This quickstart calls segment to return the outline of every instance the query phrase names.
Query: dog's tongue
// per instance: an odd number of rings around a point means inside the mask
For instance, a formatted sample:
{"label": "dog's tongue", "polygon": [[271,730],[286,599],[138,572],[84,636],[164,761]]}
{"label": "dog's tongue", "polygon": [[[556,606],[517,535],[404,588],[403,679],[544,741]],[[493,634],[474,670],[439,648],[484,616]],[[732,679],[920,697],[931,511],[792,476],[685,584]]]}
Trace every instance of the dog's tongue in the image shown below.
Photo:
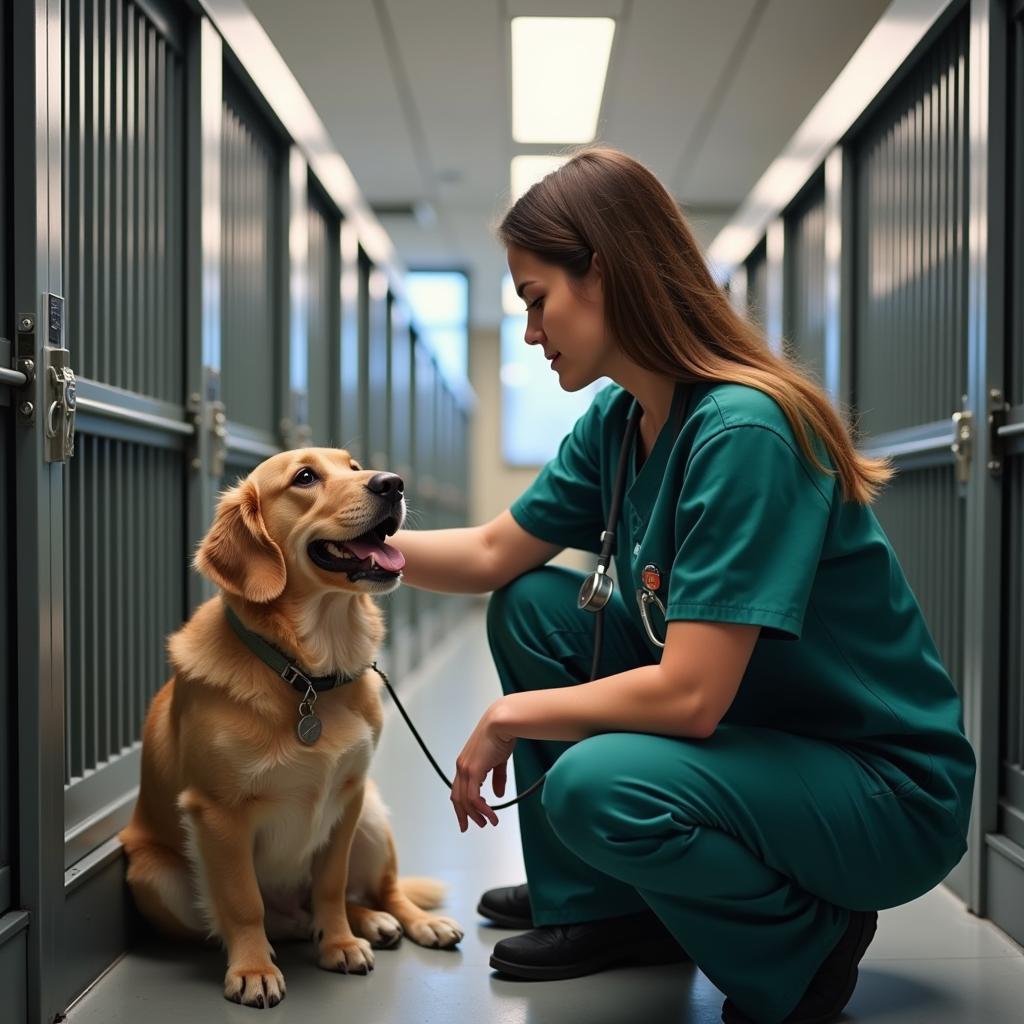
{"label": "dog's tongue", "polygon": [[345,546],[358,558],[368,558],[372,556],[379,567],[388,571],[397,572],[405,566],[405,558],[402,552],[396,548],[385,543],[370,542],[360,539],[352,539],[344,542]]}

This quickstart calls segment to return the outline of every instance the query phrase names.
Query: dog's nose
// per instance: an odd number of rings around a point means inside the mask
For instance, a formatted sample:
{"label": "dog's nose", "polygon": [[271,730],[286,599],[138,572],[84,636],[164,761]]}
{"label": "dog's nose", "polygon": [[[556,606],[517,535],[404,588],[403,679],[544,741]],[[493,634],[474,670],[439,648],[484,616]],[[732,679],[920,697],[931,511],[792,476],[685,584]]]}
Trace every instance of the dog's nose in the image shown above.
{"label": "dog's nose", "polygon": [[401,477],[393,473],[381,472],[373,475],[365,485],[372,493],[397,501],[403,496],[404,483]]}

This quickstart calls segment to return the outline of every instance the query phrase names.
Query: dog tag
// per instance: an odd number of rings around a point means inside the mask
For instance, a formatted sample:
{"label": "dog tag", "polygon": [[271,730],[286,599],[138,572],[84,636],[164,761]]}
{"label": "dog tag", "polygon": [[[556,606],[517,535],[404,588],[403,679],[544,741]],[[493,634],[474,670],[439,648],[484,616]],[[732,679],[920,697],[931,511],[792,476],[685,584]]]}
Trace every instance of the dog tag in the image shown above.
{"label": "dog tag", "polygon": [[310,713],[301,717],[297,727],[297,734],[300,741],[307,745],[311,745],[315,743],[321,734],[322,722],[315,714]]}

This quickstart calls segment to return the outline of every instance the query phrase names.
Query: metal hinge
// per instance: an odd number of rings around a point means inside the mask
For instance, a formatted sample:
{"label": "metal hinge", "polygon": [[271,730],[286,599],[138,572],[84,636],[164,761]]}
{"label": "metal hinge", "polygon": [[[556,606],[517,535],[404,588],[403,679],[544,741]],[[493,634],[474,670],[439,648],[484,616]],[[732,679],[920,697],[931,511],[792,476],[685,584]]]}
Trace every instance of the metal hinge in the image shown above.
{"label": "metal hinge", "polygon": [[15,365],[10,382],[15,384],[21,392],[17,404],[19,423],[26,426],[34,423],[36,410],[32,397],[34,393],[33,385],[36,377],[36,358],[35,319],[34,314],[19,314],[17,318],[14,359]]}
{"label": "metal hinge", "polygon": [[954,427],[954,441],[949,445],[955,459],[958,483],[966,484],[968,480],[974,440],[973,415],[971,411],[967,409],[968,395],[962,395],[962,408],[951,415]]}
{"label": "metal hinge", "polygon": [[[227,449],[227,420],[225,403],[218,399],[208,400],[203,408],[199,393],[193,392],[190,396],[188,409],[189,417],[195,431],[194,440],[195,447],[192,459],[192,468],[197,470],[201,468],[201,459],[198,453],[200,444],[201,435],[204,431],[210,434],[210,475],[218,477],[223,475]],[[205,407],[206,419],[203,423],[202,411]]]}
{"label": "metal hinge", "polygon": [[989,393],[989,410],[988,415],[990,455],[987,465],[989,473],[994,476],[999,476],[1002,472],[1005,441],[998,431],[1006,424],[1011,405],[1005,398],[1000,388],[990,388]]}

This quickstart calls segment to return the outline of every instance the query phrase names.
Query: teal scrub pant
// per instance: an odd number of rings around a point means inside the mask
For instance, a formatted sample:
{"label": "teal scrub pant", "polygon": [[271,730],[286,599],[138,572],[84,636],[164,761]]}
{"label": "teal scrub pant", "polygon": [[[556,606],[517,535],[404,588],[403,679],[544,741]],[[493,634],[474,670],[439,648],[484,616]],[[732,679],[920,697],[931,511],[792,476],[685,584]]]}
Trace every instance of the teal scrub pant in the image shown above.
{"label": "teal scrub pant", "polygon": [[[878,910],[910,902],[939,883],[962,857],[967,846],[946,812],[919,790],[912,794],[877,793],[879,780],[839,745],[774,729],[722,723],[710,738],[695,739],[636,732],[601,733],[572,743],[518,738],[512,757],[518,793],[548,771],[543,787],[517,805],[534,925],[582,922],[653,910],[712,983],[758,1024],[779,1024],[792,1010],[847,926],[850,909]],[[518,577],[492,594],[487,609],[487,636],[505,694],[589,682],[596,614],[577,608],[577,593],[585,574],[547,564]],[[617,588],[605,610],[599,678],[656,662]]]}

